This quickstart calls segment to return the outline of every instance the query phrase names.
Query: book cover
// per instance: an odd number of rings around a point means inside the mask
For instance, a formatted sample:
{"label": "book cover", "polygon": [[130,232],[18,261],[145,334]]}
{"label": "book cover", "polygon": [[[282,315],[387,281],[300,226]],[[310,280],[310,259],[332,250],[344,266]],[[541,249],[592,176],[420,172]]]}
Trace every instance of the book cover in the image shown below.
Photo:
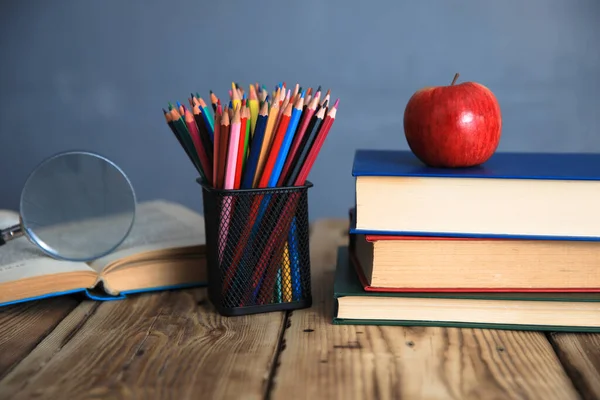
{"label": "book cover", "polygon": [[332,322],[337,325],[377,325],[400,326],[423,326],[500,329],[519,330],[589,332],[600,332],[600,326],[589,327],[569,326],[565,325],[557,326],[525,324],[498,324],[442,321],[420,320],[415,321],[370,319],[346,319],[338,317],[338,299],[349,296],[360,297],[382,297],[448,299],[460,299],[512,301],[551,302],[587,303],[600,303],[600,294],[596,293],[480,293],[419,292],[415,293],[375,292],[365,292],[363,287],[351,263],[349,250],[347,246],[339,246],[337,254],[337,260],[334,284],[334,297],[335,301],[334,316]]}
{"label": "book cover", "polygon": [[355,153],[352,171],[353,177],[366,176],[420,177],[508,179],[559,180],[589,180],[596,181],[600,180],[600,154],[584,153],[535,153],[497,152],[485,163],[479,166],[453,169],[426,167],[411,151],[397,150],[380,150],[358,149]]}

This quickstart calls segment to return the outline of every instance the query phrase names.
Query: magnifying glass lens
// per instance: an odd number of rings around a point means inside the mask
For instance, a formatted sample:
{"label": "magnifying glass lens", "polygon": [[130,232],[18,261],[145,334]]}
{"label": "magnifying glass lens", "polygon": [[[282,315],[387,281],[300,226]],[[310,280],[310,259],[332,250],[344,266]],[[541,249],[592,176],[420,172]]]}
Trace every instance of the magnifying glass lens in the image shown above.
{"label": "magnifying glass lens", "polygon": [[118,247],[129,233],[134,220],[136,199],[132,186],[126,176],[115,164],[99,155],[83,152],[71,152],[53,157],[40,164],[29,177],[22,191],[20,208],[22,224],[25,234],[45,252],[53,257],[74,261],[84,261],[104,256]]}

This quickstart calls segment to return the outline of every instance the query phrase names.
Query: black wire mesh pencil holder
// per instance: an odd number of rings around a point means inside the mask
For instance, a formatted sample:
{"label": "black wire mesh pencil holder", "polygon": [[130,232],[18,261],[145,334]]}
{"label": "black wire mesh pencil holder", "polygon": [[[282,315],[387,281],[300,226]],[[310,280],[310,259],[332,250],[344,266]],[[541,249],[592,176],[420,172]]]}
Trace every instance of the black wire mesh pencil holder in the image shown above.
{"label": "black wire mesh pencil holder", "polygon": [[208,271],[208,288],[210,301],[221,315],[231,316],[307,308],[312,305],[309,240],[308,189],[313,186],[309,181],[303,186],[260,189],[223,190],[214,188],[198,179],[203,191]]}

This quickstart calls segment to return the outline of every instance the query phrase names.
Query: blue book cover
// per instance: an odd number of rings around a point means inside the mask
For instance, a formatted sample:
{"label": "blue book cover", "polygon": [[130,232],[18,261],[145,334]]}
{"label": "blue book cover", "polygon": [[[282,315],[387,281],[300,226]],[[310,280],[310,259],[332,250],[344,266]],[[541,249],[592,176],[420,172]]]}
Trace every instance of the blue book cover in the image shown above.
{"label": "blue book cover", "polygon": [[0,303],[0,307],[39,300],[69,295],[81,295],[91,300],[100,301],[109,301],[122,300],[126,299],[128,295],[151,292],[175,290],[198,287],[204,287],[208,285],[206,281],[183,284],[146,288],[120,292],[118,295],[113,295],[100,290],[94,289],[83,288],[64,291],[59,291],[33,297],[19,299]]}
{"label": "blue book cover", "polygon": [[485,163],[479,166],[467,168],[450,169],[426,167],[411,151],[399,150],[379,150],[359,149],[355,154],[352,172],[353,177],[366,176],[442,177],[453,178],[484,178],[507,179],[537,179],[560,180],[600,180],[600,154],[582,153],[527,153],[499,152],[495,154]]}

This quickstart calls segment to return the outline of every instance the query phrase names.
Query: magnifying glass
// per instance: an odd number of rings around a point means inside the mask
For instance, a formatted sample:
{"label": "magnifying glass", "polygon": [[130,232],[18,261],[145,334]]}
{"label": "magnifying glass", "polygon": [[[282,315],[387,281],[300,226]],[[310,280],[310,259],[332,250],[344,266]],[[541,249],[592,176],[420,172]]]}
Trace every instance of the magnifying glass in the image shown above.
{"label": "magnifying glass", "polygon": [[118,247],[125,239],[131,230],[135,218],[136,198],[132,185],[123,171],[111,161],[104,157],[90,152],[74,151],[57,154],[47,159],[37,166],[27,179],[22,191],[20,201],[20,223],[0,231],[0,246],[11,240],[24,235],[46,254],[54,258],[71,261],[88,261],[107,255]]}

